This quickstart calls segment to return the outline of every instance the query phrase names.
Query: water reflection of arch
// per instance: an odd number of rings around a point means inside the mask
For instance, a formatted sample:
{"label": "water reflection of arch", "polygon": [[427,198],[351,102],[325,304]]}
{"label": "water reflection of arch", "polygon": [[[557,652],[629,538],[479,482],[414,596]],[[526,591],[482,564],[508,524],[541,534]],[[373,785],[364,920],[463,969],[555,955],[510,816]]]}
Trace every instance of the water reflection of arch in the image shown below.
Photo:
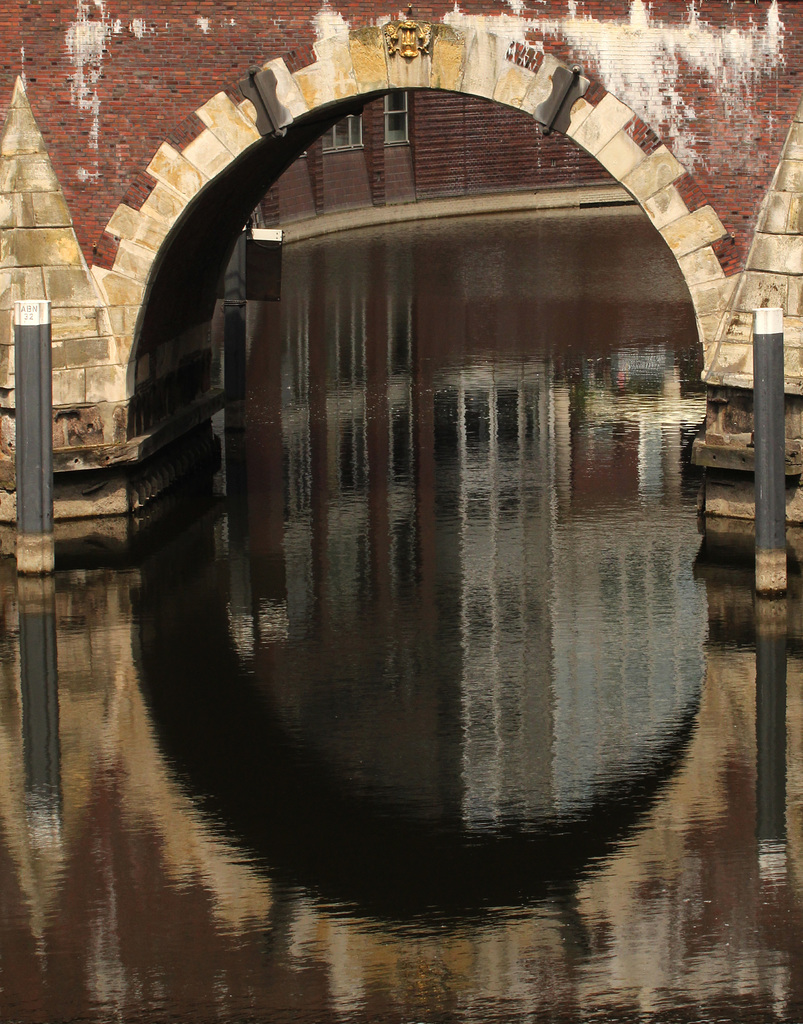
{"label": "water reflection of arch", "polygon": [[[607,778],[602,763],[589,763],[580,791],[559,752],[555,717],[592,686],[594,665],[575,673],[564,688],[500,685],[516,658],[520,666],[544,650],[550,663],[572,638],[549,610],[561,604],[552,572],[559,557],[566,594],[571,573],[591,578],[595,567],[579,563],[553,522],[560,469],[557,417],[547,362],[500,361],[492,374],[479,362],[466,368],[439,364],[424,328],[448,336],[450,319],[418,305],[414,262],[393,263],[371,240],[353,247],[352,262],[371,261],[379,280],[370,291],[329,280],[325,247],[313,246],[298,272],[310,294],[337,295],[338,308],[331,318],[291,288],[283,305],[293,311],[282,350],[255,343],[252,353],[254,419],[261,427],[248,438],[248,517],[235,502],[229,512],[231,595],[226,614],[243,673],[255,673],[258,683],[237,687],[237,708],[228,724],[210,722],[206,749],[218,748],[213,729],[241,735],[233,753],[243,780],[278,778],[295,795],[289,810],[275,794],[264,805],[271,818],[271,835],[252,830],[254,844],[330,886],[361,889],[377,900],[388,886],[371,872],[423,866],[417,885],[447,890],[451,874],[432,866],[463,859],[467,876],[521,880],[522,872],[502,869],[539,858],[574,869],[590,854],[585,837],[591,822],[604,821],[602,846],[626,824],[617,812],[618,786],[646,803],[682,745],[698,700],[702,665],[670,661],[670,673],[648,672],[645,704],[664,702],[643,747],[635,749],[627,777]],[[682,558],[680,543],[667,564],[646,560],[656,603],[666,596],[657,586]],[[388,640],[389,618],[394,606],[410,617],[404,636]],[[621,744],[644,719],[624,715],[615,740]],[[639,537],[632,531],[617,541],[626,563]],[[388,486],[387,499],[361,487],[378,476]],[[371,695],[352,684],[367,670],[377,683]],[[316,849],[328,829],[334,838],[324,866]],[[664,544],[665,522],[640,542]],[[703,618],[683,640],[697,651]],[[225,781],[234,808],[247,798]],[[221,630],[204,616],[201,636]],[[546,519],[546,543],[532,542]],[[506,631],[517,635],[499,657]],[[560,830],[565,838],[553,845],[547,834]],[[441,627],[452,619],[452,640]],[[464,838],[477,841],[465,854]],[[593,733],[593,713],[583,727]]]}
{"label": "water reflection of arch", "polygon": [[[396,677],[410,647],[369,651],[372,636],[383,635],[391,596],[416,625],[408,631],[429,647],[418,670],[453,682],[453,689],[432,687],[440,699],[417,704],[433,750],[438,749],[438,714],[447,710],[462,730],[461,788],[439,798],[489,822],[505,816],[504,806],[482,790],[505,777],[510,807],[547,805],[556,785],[547,779],[553,757],[553,704],[593,709],[594,637],[587,638],[583,671],[560,680],[561,692],[533,694],[531,663],[578,660],[567,604],[573,589],[601,605],[616,569],[626,582],[614,616],[605,623],[612,641],[643,622],[633,579],[634,564],[650,599],[647,610],[662,619],[662,648],[668,672],[657,655],[648,660],[643,687],[634,673],[618,741],[628,743],[645,722],[636,709],[662,704],[668,722],[695,694],[702,673],[698,646],[704,631],[704,603],[687,565],[689,523],[667,522],[660,488],[647,495],[642,519],[618,524],[615,485],[602,490],[592,516],[602,515],[590,565],[579,559],[573,532],[582,514],[567,506],[553,522],[561,494],[572,492],[582,450],[566,428],[563,389],[554,386],[550,359],[518,351],[530,338],[521,328],[538,310],[518,309],[512,291],[501,310],[488,299],[476,277],[456,270],[433,288],[433,267],[420,259],[420,250],[436,250],[435,266],[452,263],[434,227],[382,243],[368,232],[351,240],[347,272],[339,249],[324,242],[295,250],[286,277],[285,318],[268,311],[270,333],[285,333],[280,382],[272,385],[281,401],[281,422],[273,415],[271,435],[254,442],[253,454],[277,467],[285,457],[288,497],[267,507],[259,496],[252,504],[251,525],[264,536],[270,520],[276,558],[287,558],[287,577],[306,582],[287,593],[287,621],[291,639],[310,638],[325,649],[353,629],[346,647],[376,661],[378,676]],[[377,726],[387,714],[386,737],[374,754],[387,760],[383,791],[392,792],[392,752],[398,741],[396,716],[413,712],[393,704],[354,708],[354,734],[334,731],[315,705],[325,688],[301,649],[279,671],[270,660],[283,658],[281,646],[262,650],[266,673],[275,674],[274,695],[289,730],[306,730],[345,772],[359,770],[351,759],[363,719]],[[677,435],[683,413],[672,366],[664,355],[655,362],[658,404]],[[615,409],[616,398],[602,408],[605,423],[614,415],[630,419],[634,460],[645,432],[660,431],[660,412],[643,408],[637,395],[632,409]],[[511,677],[514,665],[499,659],[500,621],[515,640],[507,648],[527,682],[500,705],[498,679]],[[497,345],[509,335],[510,359],[489,367],[482,344]],[[254,341],[254,377],[265,380],[269,346]],[[328,320],[312,295],[337,295],[341,311]],[[683,579],[687,613],[673,607],[668,580]],[[531,750],[515,749],[515,727],[540,739]],[[669,501],[675,492],[677,467],[661,466]],[[445,649],[451,614],[461,616],[452,652]],[[387,488],[387,500],[362,485],[378,476]],[[261,389],[252,399],[255,419],[268,404]],[[365,266],[371,266],[371,289],[358,286]],[[351,708],[347,684],[338,676],[343,705]],[[467,369],[453,364],[456,353],[470,353]],[[484,332],[497,318],[501,329],[489,342]],[[423,757],[408,758],[412,771],[423,770]],[[519,260],[514,271],[534,288]],[[338,665],[334,646],[322,662]],[[629,658],[642,656],[633,637]],[[670,443],[665,462],[679,454]],[[475,250],[472,261],[487,265]]]}

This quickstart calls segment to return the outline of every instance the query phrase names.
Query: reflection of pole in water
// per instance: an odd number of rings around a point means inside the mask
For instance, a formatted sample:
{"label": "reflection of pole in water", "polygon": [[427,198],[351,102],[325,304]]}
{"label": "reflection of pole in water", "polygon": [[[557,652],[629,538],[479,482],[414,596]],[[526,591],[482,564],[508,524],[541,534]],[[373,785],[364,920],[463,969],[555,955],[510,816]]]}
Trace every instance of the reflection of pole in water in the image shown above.
{"label": "reflection of pole in water", "polygon": [[30,826],[35,839],[44,846],[57,839],[61,828],[60,760],[57,655],[55,621],[55,592],[53,578],[32,578],[18,580],[23,747],[25,772],[25,786]]}
{"label": "reflection of pole in water", "polygon": [[762,876],[772,878],[784,869],[786,837],[785,807],[786,803],[786,601],[768,601],[763,599],[756,602],[756,748],[757,752],[756,811],[756,826],[759,849],[759,863]]}

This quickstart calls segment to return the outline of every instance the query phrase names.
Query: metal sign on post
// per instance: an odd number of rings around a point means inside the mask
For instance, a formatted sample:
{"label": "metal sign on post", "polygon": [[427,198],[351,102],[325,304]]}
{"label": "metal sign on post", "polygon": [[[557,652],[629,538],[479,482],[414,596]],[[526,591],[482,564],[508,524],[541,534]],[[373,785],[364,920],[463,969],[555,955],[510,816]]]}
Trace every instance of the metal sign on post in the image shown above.
{"label": "metal sign on post", "polygon": [[756,593],[763,595],[780,595],[786,592],[787,582],[785,483],[785,428],[783,308],[764,308],[754,310],[753,330],[755,483],[755,519]]}
{"label": "metal sign on post", "polygon": [[52,572],[54,568],[53,499],[51,303],[46,300],[15,301],[15,383],[17,522],[17,572],[23,574],[40,574]]}

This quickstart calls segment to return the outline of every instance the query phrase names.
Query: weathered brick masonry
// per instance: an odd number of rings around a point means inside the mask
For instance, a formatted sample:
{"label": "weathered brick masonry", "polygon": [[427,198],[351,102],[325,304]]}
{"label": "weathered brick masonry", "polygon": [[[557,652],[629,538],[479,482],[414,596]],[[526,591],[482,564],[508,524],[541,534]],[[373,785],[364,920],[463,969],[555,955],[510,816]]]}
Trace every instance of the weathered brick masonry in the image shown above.
{"label": "weathered brick masonry", "polygon": [[[44,293],[54,301],[54,392],[62,468],[137,459],[194,421],[186,412],[209,390],[208,304],[230,241],[261,194],[306,149],[312,203],[338,189],[314,141],[337,117],[366,108],[369,131],[379,129],[375,98],[391,88],[422,89],[413,110],[437,123],[443,90],[458,92],[481,119],[480,96],[520,113],[486,115],[487,126],[529,117],[549,94],[558,64],[580,65],[592,84],[572,108],[560,153],[575,145],[595,159],[638,200],[678,259],[694,304],[710,385],[749,388],[751,350],[745,317],[752,304],[783,303],[788,317],[787,391],[803,394],[803,113],[803,5],[791,0],[700,0],[696,3],[632,0],[494,0],[416,5],[414,17],[433,37],[407,58],[392,52],[379,26],[405,15],[372,2],[331,4],[204,0],[164,2],[117,0],[7,0],[0,10],[0,115],[5,122],[0,160],[0,470],[13,459],[13,362],[10,351],[12,301]],[[398,154],[368,154],[360,187],[374,204],[399,200],[413,177],[417,190],[439,192],[447,179],[436,148],[416,153],[416,168],[407,169]],[[250,65],[268,62],[278,76],[280,97],[296,118],[285,139],[261,139],[235,85]],[[458,168],[456,141],[445,138],[441,161],[455,171],[453,187],[485,188],[489,165],[464,137]],[[499,146],[495,168],[520,181],[534,150],[522,135],[520,145]],[[387,161],[378,195],[372,159]],[[70,454],[79,447],[95,450],[95,462]]]}
{"label": "weathered brick masonry", "polygon": [[[320,3],[241,0],[169,0],[165,2],[118,0],[6,0],[0,11],[0,117],[5,115],[16,75],[24,74],[29,98],[72,213],[79,241],[89,263],[113,211],[164,140],[216,91],[233,90],[248,65],[284,55],[291,70],[311,62],[317,26],[323,25]],[[669,146],[683,132],[694,138],[695,162],[692,171],[744,254],[760,202],[768,186],[803,85],[803,6],[793,0],[777,3],[783,41],[771,68],[762,73],[727,67],[727,33],[732,29],[763,34],[770,3],[741,0],[698,3],[700,67],[692,65],[693,42],[684,50],[672,36],[689,24],[689,4],[656,0],[650,4],[649,19],[656,39],[634,60],[636,31],[625,33],[633,14],[632,0],[586,0],[577,3],[577,29],[569,40],[569,4],[563,0],[549,0],[523,8],[522,32],[568,63],[580,61],[589,73],[644,116],[655,102],[649,90],[671,90],[678,95],[664,105],[664,124],[644,118]],[[384,5],[364,0],[332,6],[355,28],[399,12]],[[493,0],[460,4],[466,14],[512,17],[511,5]],[[417,19],[437,21],[454,10],[454,3],[415,5]],[[586,52],[581,51],[582,19],[599,22],[598,30],[588,31]],[[655,47],[662,43],[659,26],[663,26],[665,67],[654,67]],[[618,24],[624,31],[605,34],[605,27]]]}

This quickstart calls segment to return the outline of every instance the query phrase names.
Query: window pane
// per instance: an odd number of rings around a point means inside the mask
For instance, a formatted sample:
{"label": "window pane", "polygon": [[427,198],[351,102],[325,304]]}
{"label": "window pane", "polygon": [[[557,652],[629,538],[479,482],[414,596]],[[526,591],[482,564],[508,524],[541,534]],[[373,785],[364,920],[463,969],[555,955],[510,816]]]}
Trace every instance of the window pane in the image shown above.
{"label": "window pane", "polygon": [[393,113],[387,115],[385,139],[386,143],[407,142],[407,117],[406,113]]}
{"label": "window pane", "polygon": [[349,128],[348,119],[341,121],[335,126],[335,148],[343,148],[348,147],[350,143],[349,138]]}
{"label": "window pane", "polygon": [[362,146],[362,116],[349,115],[348,119],[350,130],[350,146]]}

